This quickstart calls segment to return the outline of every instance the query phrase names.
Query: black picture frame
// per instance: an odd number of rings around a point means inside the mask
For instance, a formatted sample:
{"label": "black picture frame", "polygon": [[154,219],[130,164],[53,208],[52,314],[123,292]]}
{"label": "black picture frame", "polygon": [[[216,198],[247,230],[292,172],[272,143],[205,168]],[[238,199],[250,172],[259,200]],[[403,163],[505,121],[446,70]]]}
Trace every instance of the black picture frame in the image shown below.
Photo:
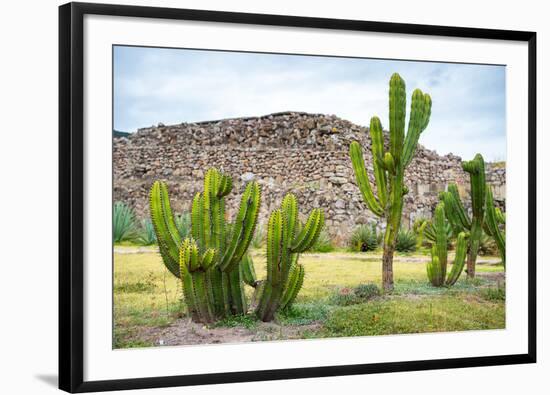
{"label": "black picture frame", "polygon": [[[288,16],[119,5],[80,3],[69,3],[59,7],[59,388],[69,392],[85,392],[257,381],[409,371],[530,363],[536,362],[536,38],[536,32],[469,28]],[[528,230],[529,234],[528,277],[528,353],[522,354],[352,365],[188,375],[97,381],[83,381],[83,289],[84,281],[83,264],[84,204],[83,185],[84,181],[83,90],[83,19],[86,14],[248,24],[289,27],[298,27],[375,32],[517,41],[528,42]]]}

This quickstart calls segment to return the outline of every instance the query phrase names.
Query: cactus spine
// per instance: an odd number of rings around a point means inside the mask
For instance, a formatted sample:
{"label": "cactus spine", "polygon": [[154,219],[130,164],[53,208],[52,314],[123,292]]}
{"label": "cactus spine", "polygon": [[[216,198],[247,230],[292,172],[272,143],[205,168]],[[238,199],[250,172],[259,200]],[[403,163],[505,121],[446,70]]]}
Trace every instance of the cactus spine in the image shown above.
{"label": "cactus spine", "polygon": [[[182,280],[185,300],[193,319],[200,322],[210,322],[215,319],[231,314],[244,314],[247,310],[246,301],[243,288],[243,262],[255,229],[259,211],[261,195],[259,185],[255,182],[248,183],[241,199],[238,212],[230,233],[226,233],[227,224],[225,218],[225,197],[232,191],[232,179],[212,167],[205,175],[203,192],[196,194],[192,202],[191,219],[191,238],[181,241],[175,223],[170,205],[167,187],[164,182],[156,181],[151,188],[150,199],[151,216],[157,237],[161,256],[165,265],[171,273]],[[205,265],[202,259],[197,260],[194,256],[208,258],[212,253],[212,260]]]}
{"label": "cactus spine", "polygon": [[284,198],[280,208],[271,213],[268,223],[267,236],[267,279],[263,282],[256,312],[257,316],[263,321],[272,321],[277,310],[289,307],[296,297],[303,283],[304,275],[304,267],[298,263],[299,254],[311,248],[319,236],[324,223],[324,215],[321,209],[313,209],[307,220],[299,232],[297,198],[291,194],[287,194]]}
{"label": "cactus spine", "polygon": [[495,208],[494,203],[492,189],[488,186],[486,189],[486,211],[485,230],[495,240],[504,268],[506,265],[506,257],[505,234],[501,229],[499,225],[505,225],[505,215],[497,208]]}
{"label": "cactus spine", "polygon": [[395,72],[390,79],[389,98],[389,118],[390,132],[389,151],[384,152],[384,138],[381,124],[378,117],[371,118],[370,127],[371,146],[373,161],[375,183],[378,196],[374,194],[366,170],[361,145],[357,142],[353,142],[350,146],[350,155],[357,183],[367,207],[377,216],[386,218],[386,229],[384,239],[383,268],[383,286],[386,291],[391,291],[393,287],[393,256],[395,249],[397,234],[400,227],[403,208],[403,195],[407,193],[407,189],[404,184],[404,176],[405,170],[412,160],[421,134],[426,128],[429,122],[431,111],[431,97],[418,89],[414,90],[412,97],[411,110],[407,133],[405,137],[406,95],[405,81]]}
{"label": "cactus spine", "polygon": [[467,263],[467,269],[468,277],[472,278],[475,277],[475,266],[480,244],[484,224],[486,191],[485,172],[485,165],[483,157],[479,154],[475,154],[474,160],[463,162],[462,167],[470,175],[470,179],[472,211],[472,217],[469,218],[462,204],[456,184],[450,184],[447,191],[440,194],[440,198],[445,204],[445,212],[455,235],[457,235],[461,232],[469,232],[469,245]]}
{"label": "cactus spine", "polygon": [[435,286],[441,286],[445,285],[450,286],[454,285],[460,276],[465,262],[467,247],[466,239],[468,234],[462,231],[458,234],[457,239],[455,259],[453,263],[451,271],[447,274],[448,253],[448,241],[449,235],[448,228],[448,224],[445,218],[445,204],[441,201],[436,208],[433,221],[428,225],[433,233],[434,237],[432,241],[431,260],[427,265],[427,273],[429,281]]}

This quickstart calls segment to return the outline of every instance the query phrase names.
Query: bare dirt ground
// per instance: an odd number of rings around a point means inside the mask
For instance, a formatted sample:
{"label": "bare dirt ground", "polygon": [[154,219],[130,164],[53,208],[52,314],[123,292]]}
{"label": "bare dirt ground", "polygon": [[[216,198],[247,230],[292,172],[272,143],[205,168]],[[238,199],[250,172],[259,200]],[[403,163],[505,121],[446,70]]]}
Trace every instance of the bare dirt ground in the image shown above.
{"label": "bare dirt ground", "polygon": [[275,323],[258,323],[251,329],[243,327],[219,327],[209,328],[201,324],[194,323],[188,318],[178,320],[171,325],[163,328],[143,328],[139,338],[156,346],[187,345],[229,343],[241,343],[259,341],[298,339],[304,331],[311,331],[319,328],[321,324],[295,325],[288,325],[282,326]]}

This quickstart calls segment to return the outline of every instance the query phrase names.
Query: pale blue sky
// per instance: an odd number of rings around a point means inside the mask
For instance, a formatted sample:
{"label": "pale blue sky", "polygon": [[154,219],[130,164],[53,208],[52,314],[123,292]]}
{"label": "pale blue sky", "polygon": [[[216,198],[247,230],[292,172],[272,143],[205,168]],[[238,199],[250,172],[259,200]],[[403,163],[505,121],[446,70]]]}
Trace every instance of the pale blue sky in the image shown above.
{"label": "pale blue sky", "polygon": [[399,72],[407,84],[408,103],[413,89],[418,87],[432,96],[433,104],[430,124],[421,137],[421,144],[442,154],[451,152],[467,159],[480,152],[489,160],[506,160],[505,99],[505,66],[499,66],[340,58],[327,57],[131,47],[119,47],[114,49],[114,129],[130,132],[159,123],[169,124],[246,116],[255,116],[288,110],[332,114],[360,125],[368,125],[372,115],[379,115],[384,126],[388,126],[388,82],[392,72]]}

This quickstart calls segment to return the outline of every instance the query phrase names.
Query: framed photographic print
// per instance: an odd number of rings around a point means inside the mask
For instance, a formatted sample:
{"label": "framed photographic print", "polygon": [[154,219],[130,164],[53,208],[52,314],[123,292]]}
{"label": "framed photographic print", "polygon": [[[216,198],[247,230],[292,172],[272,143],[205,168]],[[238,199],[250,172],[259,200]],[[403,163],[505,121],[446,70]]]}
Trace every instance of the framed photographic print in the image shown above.
{"label": "framed photographic print", "polygon": [[59,373],[61,390],[76,392],[191,385],[526,363],[536,361],[536,148],[536,33],[529,32],[100,4],[72,3],[60,6],[59,60],[60,102],[60,286]]}

